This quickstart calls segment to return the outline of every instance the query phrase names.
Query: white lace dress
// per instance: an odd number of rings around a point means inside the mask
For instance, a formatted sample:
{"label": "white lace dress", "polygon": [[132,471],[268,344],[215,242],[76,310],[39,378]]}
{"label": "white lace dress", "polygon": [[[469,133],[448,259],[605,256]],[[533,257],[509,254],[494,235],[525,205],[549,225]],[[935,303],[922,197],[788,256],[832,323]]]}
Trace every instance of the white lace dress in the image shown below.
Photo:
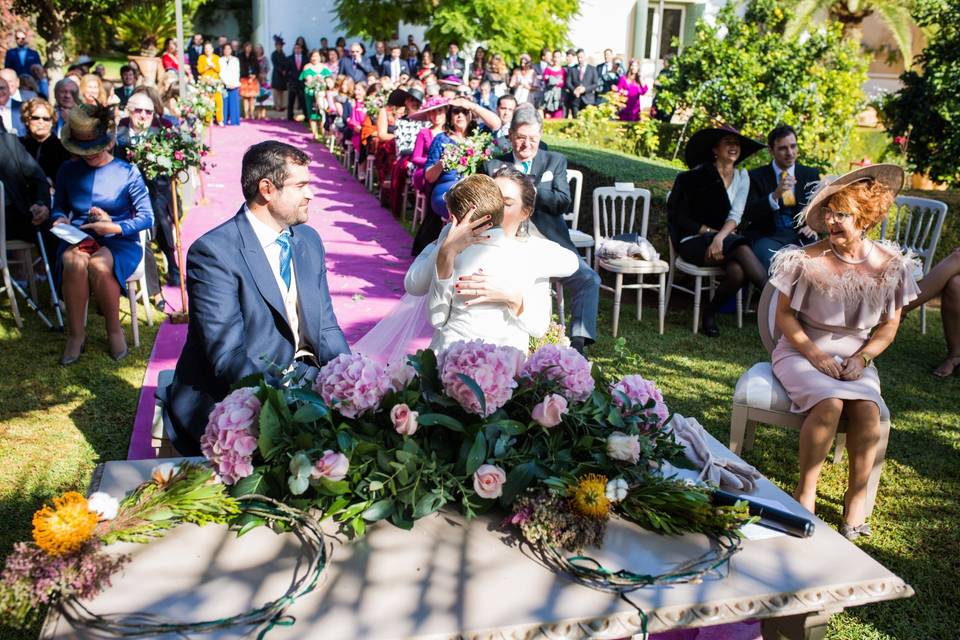
{"label": "white lace dress", "polygon": [[[912,255],[902,255],[894,245],[876,242],[878,248],[892,255],[880,275],[868,274],[854,267],[838,275],[827,266],[828,255],[808,255],[802,248],[788,247],[776,253],[771,266],[771,284],[790,299],[790,304],[806,334],[820,349],[832,356],[846,358],[859,351],[877,325],[916,298],[919,292],[915,279],[916,261]],[[873,364],[865,369],[861,378],[854,380],[838,380],[818,371],[785,337],[781,337],[772,354],[773,371],[793,403],[792,412],[806,413],[823,399],[870,400],[881,404],[879,374]]]}

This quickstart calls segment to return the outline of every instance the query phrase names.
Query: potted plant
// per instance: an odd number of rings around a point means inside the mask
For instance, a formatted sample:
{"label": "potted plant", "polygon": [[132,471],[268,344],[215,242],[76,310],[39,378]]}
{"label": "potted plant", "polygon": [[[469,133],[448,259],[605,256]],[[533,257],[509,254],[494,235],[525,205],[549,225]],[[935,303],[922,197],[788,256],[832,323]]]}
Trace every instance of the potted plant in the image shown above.
{"label": "potted plant", "polygon": [[128,60],[136,63],[143,78],[143,84],[150,86],[154,86],[158,85],[162,74],[161,58],[157,56],[158,51],[157,42],[157,37],[153,35],[148,35],[142,41],[139,55],[128,55]]}

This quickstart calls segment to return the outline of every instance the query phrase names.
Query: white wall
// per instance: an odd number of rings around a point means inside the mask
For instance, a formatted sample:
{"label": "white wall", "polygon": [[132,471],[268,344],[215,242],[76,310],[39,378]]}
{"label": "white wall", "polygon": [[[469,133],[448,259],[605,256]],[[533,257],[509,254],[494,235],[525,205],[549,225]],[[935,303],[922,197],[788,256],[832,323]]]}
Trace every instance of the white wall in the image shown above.
{"label": "white wall", "polygon": [[634,10],[637,4],[636,0],[580,0],[580,14],[570,20],[568,38],[574,48],[583,48],[588,58],[593,57],[597,63],[602,62],[602,51],[610,47],[615,53],[628,57],[631,53],[634,28]]}

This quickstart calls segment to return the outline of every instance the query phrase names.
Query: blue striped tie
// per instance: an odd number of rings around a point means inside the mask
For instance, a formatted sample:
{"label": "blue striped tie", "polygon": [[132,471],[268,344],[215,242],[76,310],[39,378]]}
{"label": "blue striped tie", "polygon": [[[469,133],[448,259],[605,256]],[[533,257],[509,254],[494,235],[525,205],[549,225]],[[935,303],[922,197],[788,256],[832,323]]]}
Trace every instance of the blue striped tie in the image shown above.
{"label": "blue striped tie", "polygon": [[275,242],[280,246],[280,275],[289,291],[291,281],[291,262],[292,258],[290,238],[290,232],[285,229],[277,238]]}

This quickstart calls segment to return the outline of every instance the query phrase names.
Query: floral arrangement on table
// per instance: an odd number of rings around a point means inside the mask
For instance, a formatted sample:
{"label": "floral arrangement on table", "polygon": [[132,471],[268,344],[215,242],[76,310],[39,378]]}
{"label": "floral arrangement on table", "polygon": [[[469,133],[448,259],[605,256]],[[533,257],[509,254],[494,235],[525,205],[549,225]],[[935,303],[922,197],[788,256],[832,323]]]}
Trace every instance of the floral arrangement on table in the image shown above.
{"label": "floral arrangement on table", "polygon": [[138,166],[145,177],[150,180],[163,176],[177,176],[181,182],[185,182],[190,169],[204,170],[204,158],[209,152],[209,148],[203,144],[200,137],[190,123],[185,121],[179,127],[161,128],[148,135],[142,137],[127,149],[127,159]]}
{"label": "floral arrangement on table", "polygon": [[103,546],[119,541],[146,543],[182,523],[206,524],[231,522],[240,512],[238,501],[226,493],[224,485],[208,465],[184,464],[179,467],[166,464],[154,468],[151,479],[122,500],[98,491],[87,498],[76,492],[65,493],[37,511],[33,517],[33,541],[16,543],[0,576],[0,611],[5,623],[20,628],[28,627],[35,619],[42,606],[61,603],[70,598],[89,599],[110,585],[110,580],[131,558],[127,555],[108,554]]}
{"label": "floral arrangement on table", "polygon": [[662,460],[682,464],[683,451],[665,427],[669,413],[657,385],[635,374],[610,382],[574,349],[547,343],[527,357],[516,349],[477,342],[458,342],[439,354],[424,349],[404,363],[383,365],[360,354],[341,354],[321,368],[312,386],[279,388],[250,379],[214,407],[200,447],[236,496],[252,493],[264,494],[300,509],[317,509],[324,518],[332,518],[347,536],[362,536],[369,524],[384,520],[402,528],[411,528],[416,520],[446,507],[459,509],[468,519],[497,506],[511,513],[507,520],[530,542],[573,550],[602,541],[606,521],[613,513],[659,533],[710,532],[732,535],[750,518],[745,505],[726,508],[712,506],[709,488],[657,476],[654,469]]}
{"label": "floral arrangement on table", "polygon": [[530,352],[535,352],[545,345],[555,345],[563,347],[570,347],[571,343],[566,334],[564,325],[558,322],[554,317],[543,336],[539,337],[535,337],[531,336],[529,346]]}
{"label": "floral arrangement on table", "polygon": [[447,145],[444,149],[441,160],[444,171],[456,171],[464,176],[476,174],[483,162],[491,158],[494,153],[494,145],[491,133],[477,131],[473,135],[455,143]]}

